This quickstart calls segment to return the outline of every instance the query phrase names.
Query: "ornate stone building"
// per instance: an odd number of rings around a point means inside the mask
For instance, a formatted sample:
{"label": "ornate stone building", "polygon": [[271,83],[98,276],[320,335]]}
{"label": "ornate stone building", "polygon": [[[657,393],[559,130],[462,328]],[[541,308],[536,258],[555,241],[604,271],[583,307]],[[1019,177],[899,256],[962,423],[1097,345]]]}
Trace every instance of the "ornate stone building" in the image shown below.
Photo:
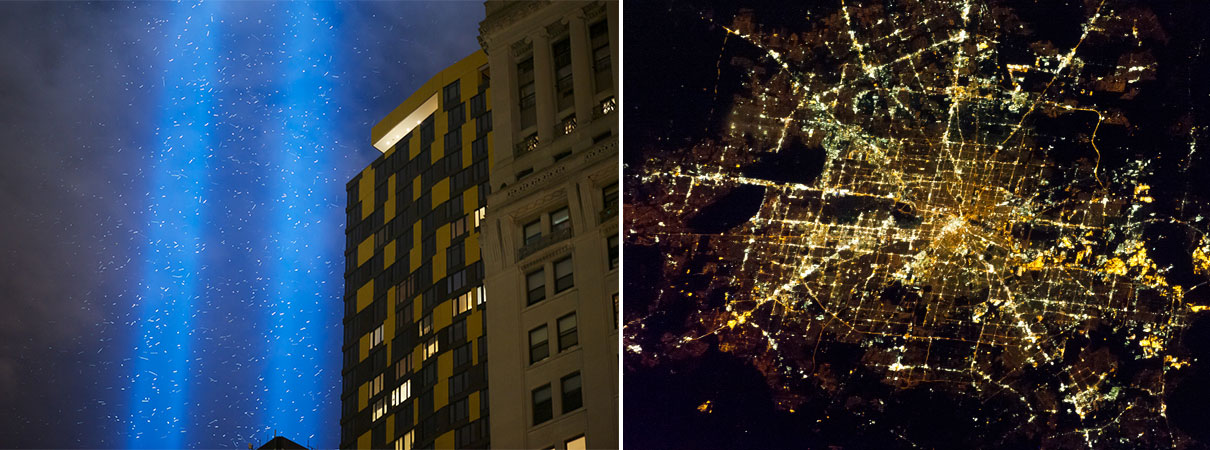
{"label": "ornate stone building", "polygon": [[618,142],[618,2],[538,2],[488,1],[479,39],[487,55],[492,78],[491,103],[495,121],[488,207],[482,230],[487,292],[492,300],[487,314],[490,402],[494,410],[490,427],[493,448],[618,448],[618,434]]}

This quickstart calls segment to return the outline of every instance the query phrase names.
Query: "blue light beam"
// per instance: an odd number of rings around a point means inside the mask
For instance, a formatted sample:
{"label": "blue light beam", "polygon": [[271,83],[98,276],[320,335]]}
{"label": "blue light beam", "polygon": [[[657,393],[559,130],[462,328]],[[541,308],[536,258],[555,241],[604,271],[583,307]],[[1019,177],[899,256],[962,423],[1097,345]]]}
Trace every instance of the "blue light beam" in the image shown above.
{"label": "blue light beam", "polygon": [[317,440],[316,432],[327,430],[324,441],[335,443],[332,434],[338,427],[331,418],[323,415],[332,394],[339,386],[339,358],[327,358],[339,344],[329,336],[340,326],[329,321],[341,311],[337,283],[331,283],[333,268],[330,259],[332,238],[340,235],[340,220],[331,216],[344,214],[331,198],[333,186],[343,186],[326,179],[334,173],[328,158],[333,142],[329,127],[333,85],[332,35],[335,29],[335,3],[290,3],[282,27],[285,37],[282,65],[285,69],[283,106],[281,112],[281,146],[275,161],[276,173],[272,188],[275,215],[271,248],[274,254],[270,269],[273,291],[270,309],[268,362],[265,375],[268,391],[266,425],[291,438]]}
{"label": "blue light beam", "polygon": [[213,93],[216,23],[212,9],[208,4],[174,4],[161,55],[167,64],[162,74],[162,113],[156,135],[155,151],[149,157],[150,189],[148,195],[142,294],[134,307],[138,316],[128,448],[185,448],[188,423],[184,420],[189,402],[189,365],[193,332],[194,306],[201,292],[200,269],[201,254],[204,250],[204,207],[206,200],[207,165],[214,145],[211,130],[214,119],[211,102]]}

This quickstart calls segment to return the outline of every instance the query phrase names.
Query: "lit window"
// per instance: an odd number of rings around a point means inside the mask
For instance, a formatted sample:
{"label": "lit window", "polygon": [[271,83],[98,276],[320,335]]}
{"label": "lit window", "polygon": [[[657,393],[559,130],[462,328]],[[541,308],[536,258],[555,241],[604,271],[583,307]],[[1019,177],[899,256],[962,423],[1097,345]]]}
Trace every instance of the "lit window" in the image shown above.
{"label": "lit window", "polygon": [[582,405],[581,384],[581,380],[579,372],[574,373],[566,376],[561,379],[561,387],[562,395],[561,397],[562,411],[565,414],[581,407]]}
{"label": "lit window", "polygon": [[371,334],[371,348],[375,347],[381,344],[384,340],[384,325],[379,325]]}
{"label": "lit window", "polygon": [[552,234],[565,230],[570,228],[569,211],[566,206],[555,211],[550,214],[551,226],[551,230]]}
{"label": "lit window", "polygon": [[432,323],[433,325],[431,313],[422,317],[420,321],[418,322],[419,332],[420,335],[425,335],[431,333],[433,330]]}
{"label": "lit window", "polygon": [[401,379],[408,373],[412,371],[412,353],[406,353],[403,358],[396,362],[396,373],[395,380]]}
{"label": "lit window", "polygon": [[545,277],[543,269],[538,269],[537,271],[527,274],[527,305],[531,305],[545,299]]}
{"label": "lit window", "polygon": [[578,344],[577,324],[575,312],[558,319],[559,341],[559,350],[562,351]]}
{"label": "lit window", "polygon": [[435,355],[439,352],[439,343],[438,338],[434,337],[429,339],[425,345],[425,360]]}
{"label": "lit window", "polygon": [[383,386],[383,375],[379,374],[373,379],[368,383],[369,387],[369,397],[372,397],[378,394],[382,390]]}
{"label": "lit window", "polygon": [[565,442],[565,450],[586,450],[586,446],[585,437],[582,435]]}
{"label": "lit window", "polygon": [[474,228],[479,228],[481,225],[481,223],[485,217],[486,207],[480,207],[475,211],[474,216]]}
{"label": "lit window", "polygon": [[573,268],[572,259],[569,257],[559,261],[554,264],[555,278],[555,291],[556,293],[564,291],[574,286],[573,273]]}
{"label": "lit window", "polygon": [[476,301],[478,305],[483,305],[486,301],[486,295],[484,286],[478,286],[476,289]]}
{"label": "lit window", "polygon": [[553,410],[551,390],[550,385],[548,384],[532,391],[532,402],[533,412],[532,417],[534,426],[545,422],[549,420],[553,417]]}
{"label": "lit window", "polygon": [[392,391],[391,400],[391,407],[397,406],[410,398],[411,394],[410,384],[410,380],[404,382]]}
{"label": "lit window", "polygon": [[530,358],[530,365],[545,359],[549,356],[548,335],[546,326],[542,325],[534,329],[529,332]]}
{"label": "lit window", "polygon": [[524,226],[524,244],[529,245],[539,241],[541,238],[541,224],[540,220],[534,220]]}
{"label": "lit window", "polygon": [[470,310],[472,306],[472,299],[473,293],[468,291],[454,299],[454,303],[453,316],[456,316]]}
{"label": "lit window", "polygon": [[400,438],[395,442],[395,450],[412,450],[414,443],[414,436],[413,431],[409,431]]}
{"label": "lit window", "polygon": [[451,223],[451,239],[457,238],[466,232],[467,218],[464,216],[452,222]]}
{"label": "lit window", "polygon": [[372,421],[377,421],[385,415],[386,409],[386,403],[385,398],[378,400],[375,404],[372,413]]}

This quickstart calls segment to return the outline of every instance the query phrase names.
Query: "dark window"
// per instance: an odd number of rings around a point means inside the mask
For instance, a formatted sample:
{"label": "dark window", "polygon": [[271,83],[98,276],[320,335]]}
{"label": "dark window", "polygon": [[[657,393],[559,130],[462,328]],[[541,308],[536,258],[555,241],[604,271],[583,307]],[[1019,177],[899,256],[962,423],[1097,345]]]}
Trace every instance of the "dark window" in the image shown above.
{"label": "dark window", "polygon": [[485,135],[492,130],[492,116],[491,112],[487,112],[476,119],[476,137],[481,137]]}
{"label": "dark window", "polygon": [[462,319],[450,326],[450,344],[456,344],[466,341],[466,320]]}
{"label": "dark window", "polygon": [[551,391],[551,386],[547,384],[532,391],[533,425],[537,425],[545,422],[549,420],[553,417],[553,409]]}
{"label": "dark window", "polygon": [[561,379],[561,387],[562,395],[561,397],[562,411],[565,414],[581,407],[582,405],[581,384],[581,380],[579,372],[575,372]]}
{"label": "dark window", "polygon": [[548,334],[546,324],[529,331],[530,358],[530,364],[533,364],[549,357]]}
{"label": "dark window", "polygon": [[552,234],[568,229],[571,227],[569,212],[568,207],[564,207],[551,213],[550,214],[551,230]]}
{"label": "dark window", "polygon": [[544,269],[538,269],[537,271],[527,274],[526,282],[527,286],[527,305],[531,305],[545,299],[546,292],[544,283],[545,283]]}
{"label": "dark window", "polygon": [[541,239],[541,224],[540,220],[534,220],[524,226],[523,232],[524,234],[524,244],[527,245],[534,243]]}
{"label": "dark window", "polygon": [[451,271],[459,268],[464,264],[465,254],[464,241],[460,241],[447,248],[447,269]]}
{"label": "dark window", "polygon": [[555,74],[557,110],[560,111],[574,106],[574,97],[570,43],[569,39],[565,38],[552,44],[552,55],[554,63]]}
{"label": "dark window", "polygon": [[607,238],[608,247],[609,267],[613,269],[618,267],[619,257],[619,246],[618,235],[615,234]]}
{"label": "dark window", "polygon": [[[461,149],[462,144],[461,135],[461,128],[454,128],[453,130],[445,135],[444,140],[445,150],[446,154]],[[461,165],[459,160],[459,162],[459,168]]]}
{"label": "dark window", "polygon": [[449,399],[454,399],[466,389],[468,385],[468,374],[465,372],[451,376],[449,379]]}
{"label": "dark window", "polygon": [[520,128],[525,129],[536,125],[536,101],[534,79],[534,69],[532,56],[518,63],[517,68],[518,90],[520,121]]}
{"label": "dark window", "polygon": [[618,200],[618,186],[616,182],[604,187],[602,191],[603,204],[605,208],[616,208]]}
{"label": "dark window", "polygon": [[557,293],[569,289],[574,286],[573,273],[573,268],[572,259],[569,257],[559,261],[554,264],[555,276],[555,292]]}
{"label": "dark window", "polygon": [[459,367],[471,363],[471,342],[455,348],[453,352],[453,367]]}
{"label": "dark window", "polygon": [[480,137],[471,143],[472,154],[472,160],[479,161],[488,157],[488,149],[486,137]]}
{"label": "dark window", "polygon": [[468,406],[469,402],[467,398],[460,399],[462,400],[455,401],[450,404],[450,420],[451,424],[464,420],[468,418],[469,407]]}
{"label": "dark window", "polygon": [[592,48],[594,75],[595,91],[599,93],[604,91],[612,86],[611,70],[611,56],[609,46],[608,26],[606,21],[603,20],[590,26],[589,32],[590,36],[590,44]]}
{"label": "dark window", "polygon": [[470,109],[470,117],[478,117],[487,111],[486,106],[486,95],[480,93],[473,96],[469,99]]}
{"label": "dark window", "polygon": [[456,80],[443,88],[444,107],[448,111],[453,105],[461,103],[460,90],[460,80]]}
{"label": "dark window", "polygon": [[[427,146],[435,140],[435,120],[433,115],[429,115],[422,123],[420,127],[420,133],[421,147],[426,149],[421,152],[425,154],[418,156],[423,156],[427,155]],[[427,164],[428,159],[421,159],[422,164]]]}
{"label": "dark window", "polygon": [[562,317],[558,320],[559,342],[559,350],[563,351],[578,344],[577,324],[575,312]]}
{"label": "dark window", "polygon": [[452,107],[448,107],[448,121],[447,130],[458,130],[466,121],[466,112],[464,103],[459,103]]}

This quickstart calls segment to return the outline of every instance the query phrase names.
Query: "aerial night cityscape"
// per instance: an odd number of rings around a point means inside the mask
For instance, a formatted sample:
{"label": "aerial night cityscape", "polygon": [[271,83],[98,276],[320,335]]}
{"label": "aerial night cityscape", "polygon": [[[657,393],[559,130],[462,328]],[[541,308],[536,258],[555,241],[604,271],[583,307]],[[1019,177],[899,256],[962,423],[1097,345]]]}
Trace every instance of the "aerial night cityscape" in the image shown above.
{"label": "aerial night cityscape", "polygon": [[[3,100],[0,226],[4,234],[0,331],[0,448],[618,448],[618,415],[618,180],[620,4],[614,1],[215,2],[9,2],[0,4],[0,96]],[[551,327],[542,362],[522,366],[527,327]],[[534,273],[550,274],[537,298]]]}
{"label": "aerial night cityscape", "polygon": [[[1208,376],[1210,248],[1206,142],[1210,109],[1210,58],[1203,49],[1210,32],[1198,19],[1210,11],[1197,2],[835,1],[801,3],[692,1],[628,5],[626,39],[663,45],[627,47],[629,92],[623,161],[625,301],[623,324],[624,443],[635,448],[1205,448],[1210,445]],[[633,69],[660,65],[647,82]]]}

